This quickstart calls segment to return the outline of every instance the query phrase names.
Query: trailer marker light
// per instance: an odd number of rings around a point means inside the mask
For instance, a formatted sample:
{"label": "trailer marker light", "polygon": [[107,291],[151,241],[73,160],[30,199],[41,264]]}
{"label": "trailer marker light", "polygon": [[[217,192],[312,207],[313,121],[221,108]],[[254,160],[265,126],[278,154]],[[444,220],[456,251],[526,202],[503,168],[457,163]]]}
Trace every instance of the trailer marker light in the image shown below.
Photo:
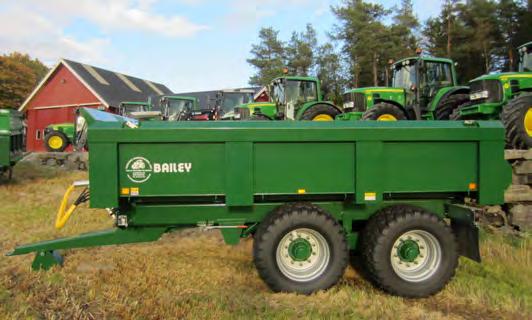
{"label": "trailer marker light", "polygon": [[477,184],[472,182],[471,184],[470,182],[468,186],[469,190],[476,190],[477,188]]}
{"label": "trailer marker light", "polygon": [[121,188],[121,195],[129,195],[130,189],[128,188]]}
{"label": "trailer marker light", "polygon": [[297,192],[299,194],[305,194],[306,192],[306,190],[304,189],[298,189]]}

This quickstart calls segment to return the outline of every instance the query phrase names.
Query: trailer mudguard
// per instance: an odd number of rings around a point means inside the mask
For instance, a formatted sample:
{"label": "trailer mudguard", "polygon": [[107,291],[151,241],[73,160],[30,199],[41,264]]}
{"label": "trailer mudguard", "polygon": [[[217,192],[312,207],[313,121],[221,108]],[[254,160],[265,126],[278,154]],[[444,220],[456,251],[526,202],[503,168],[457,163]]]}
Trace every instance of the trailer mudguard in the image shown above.
{"label": "trailer mudguard", "polygon": [[475,223],[474,212],[468,207],[464,205],[450,204],[447,207],[447,215],[451,221],[451,227],[458,243],[458,250],[459,254],[477,262],[481,262],[481,259],[479,247],[479,230]]}

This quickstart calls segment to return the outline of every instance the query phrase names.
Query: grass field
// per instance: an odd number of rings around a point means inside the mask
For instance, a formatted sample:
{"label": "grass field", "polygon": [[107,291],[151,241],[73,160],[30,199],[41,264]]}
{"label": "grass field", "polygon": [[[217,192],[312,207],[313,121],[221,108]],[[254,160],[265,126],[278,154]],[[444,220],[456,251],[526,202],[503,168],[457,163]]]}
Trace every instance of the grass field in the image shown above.
{"label": "grass field", "polygon": [[[0,257],[0,319],[174,319],[179,318],[202,319],[269,318],[293,319],[298,318],[401,319],[532,319],[532,248],[528,236],[506,235],[500,232],[483,232],[481,243],[483,263],[479,265],[462,257],[456,276],[444,291],[430,298],[411,300],[390,296],[375,289],[352,269],[348,269],[340,283],[332,289],[309,296],[272,293],[259,278],[252,262],[251,249],[252,243],[249,239],[234,247],[226,246],[217,232],[184,231],[167,235],[155,243],[73,250],[65,253],[65,266],[46,272],[31,272],[30,267],[33,256]],[[56,209],[64,191],[72,180],[86,179],[86,173],[64,171],[21,163],[15,168],[14,181],[0,184],[0,252],[5,253],[18,244],[111,227],[112,223],[105,210],[80,209],[62,231],[56,231],[53,227]]]}

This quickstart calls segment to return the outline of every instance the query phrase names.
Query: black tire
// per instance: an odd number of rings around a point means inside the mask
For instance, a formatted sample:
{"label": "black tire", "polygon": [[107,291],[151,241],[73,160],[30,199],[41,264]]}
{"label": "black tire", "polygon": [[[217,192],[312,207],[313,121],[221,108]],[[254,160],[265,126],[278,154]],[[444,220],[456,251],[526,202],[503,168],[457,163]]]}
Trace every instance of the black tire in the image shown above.
{"label": "black tire", "polygon": [[393,116],[397,120],[407,120],[405,113],[398,106],[388,103],[384,102],[380,102],[371,107],[362,114],[361,120],[378,120],[381,116],[385,115],[389,115]]}
{"label": "black tire", "polygon": [[[46,135],[44,140],[45,148],[50,152],[61,152],[65,150],[69,144],[68,138],[66,136],[63,132],[59,131],[52,131]],[[49,141],[51,140],[49,139],[56,138],[54,137],[61,139],[62,143],[60,147],[55,147],[50,145]]]}
{"label": "black tire", "polygon": [[[532,137],[527,131],[527,126],[525,123],[525,118],[528,112],[528,120],[532,115],[532,94],[524,94],[515,98],[502,108],[501,119],[506,131],[506,142],[509,147],[517,149],[525,149],[532,148]],[[528,131],[532,131],[531,124],[528,122]]]}
{"label": "black tire", "polygon": [[[348,250],[344,230],[332,216],[317,206],[307,203],[293,203],[278,208],[271,213],[262,221],[254,235],[253,254],[254,263],[261,278],[274,292],[295,292],[305,294],[310,294],[319,290],[325,290],[336,284],[343,274],[348,262]],[[282,262],[278,262],[277,250],[284,250],[278,247],[289,233],[296,230],[310,230],[320,235],[325,242],[329,253],[329,258],[314,278],[307,280],[294,280],[281,270]]]}
{"label": "black tire", "polygon": [[271,118],[263,114],[253,114],[250,119],[250,120],[255,121],[267,121],[272,120]]}
{"label": "black tire", "polygon": [[318,121],[316,118],[321,115],[329,116],[333,119],[330,120],[334,120],[336,116],[340,114],[341,113],[338,109],[331,105],[327,104],[317,104],[307,109],[302,115],[300,120],[305,120]]}
{"label": "black tire", "polygon": [[442,100],[437,107],[434,115],[436,120],[449,120],[451,115],[455,109],[464,104],[469,102],[469,94],[454,94],[447,97]]}
{"label": "black tire", "polygon": [[[426,297],[436,293],[442,289],[454,275],[458,262],[457,244],[453,233],[446,223],[435,215],[423,209],[406,205],[395,205],[383,209],[370,218],[362,234],[361,246],[364,268],[370,281],[378,287],[391,294],[411,298]],[[431,254],[429,250],[425,251],[425,256],[422,255],[424,247],[420,244],[418,254],[413,262],[405,262],[399,258],[391,258],[394,249],[399,254],[399,248],[393,249],[402,236],[408,232],[422,232],[431,235],[439,245],[440,251],[439,262],[428,268],[429,272],[428,277],[410,281],[401,276],[394,268],[405,268],[410,263],[414,269],[419,257],[421,263],[419,268],[427,266],[426,261],[430,261]],[[391,259],[398,259],[395,263]],[[400,242],[401,247],[404,242]],[[404,262],[404,266],[399,266]]]}

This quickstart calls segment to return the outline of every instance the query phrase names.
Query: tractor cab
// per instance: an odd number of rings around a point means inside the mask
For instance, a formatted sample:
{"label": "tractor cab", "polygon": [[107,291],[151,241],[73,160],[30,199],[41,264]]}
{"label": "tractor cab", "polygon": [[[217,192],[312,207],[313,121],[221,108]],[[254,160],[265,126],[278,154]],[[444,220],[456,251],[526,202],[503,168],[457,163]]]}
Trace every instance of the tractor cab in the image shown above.
{"label": "tractor cab", "polygon": [[449,87],[456,86],[456,80],[452,61],[448,59],[441,59],[417,57],[413,58],[404,59],[392,65],[393,76],[392,81],[392,86],[396,88],[403,88],[405,95],[405,108],[410,118],[420,119],[424,117],[432,101],[440,89]]}
{"label": "tractor cab", "polygon": [[320,83],[318,79],[314,77],[306,77],[284,76],[274,79],[268,86],[268,91],[272,101],[268,103],[255,103],[244,105],[240,108],[241,119],[245,120],[247,118],[258,120],[270,120],[277,119],[325,121],[333,121],[337,115],[341,113],[340,109],[330,102],[323,101],[320,89]]}
{"label": "tractor cab", "polygon": [[523,45],[518,48],[519,58],[519,64],[518,71],[521,72],[532,72],[532,42],[530,42]]}
{"label": "tractor cab", "polygon": [[163,120],[168,121],[173,121],[190,120],[192,112],[198,108],[197,105],[198,103],[196,98],[186,96],[162,95],[149,97],[148,101],[152,111],[160,111],[161,116]]}
{"label": "tractor cab", "polygon": [[145,102],[121,102],[118,109],[118,114],[122,116],[128,117],[132,117],[132,113],[135,112],[145,112],[149,111],[149,106],[150,105]]}
{"label": "tractor cab", "polygon": [[222,90],[217,93],[215,99],[215,118],[224,120],[229,119],[233,119],[235,115],[235,108],[239,107],[240,105],[245,104],[252,103],[255,91],[251,89],[235,89],[231,90]]}
{"label": "tractor cab", "polygon": [[453,61],[449,59],[417,56],[403,59],[391,64],[392,78],[392,87],[371,87],[352,89],[344,94],[344,110],[346,114],[342,115],[341,119],[386,120],[447,120],[454,109],[468,101],[469,88],[458,86]]}

